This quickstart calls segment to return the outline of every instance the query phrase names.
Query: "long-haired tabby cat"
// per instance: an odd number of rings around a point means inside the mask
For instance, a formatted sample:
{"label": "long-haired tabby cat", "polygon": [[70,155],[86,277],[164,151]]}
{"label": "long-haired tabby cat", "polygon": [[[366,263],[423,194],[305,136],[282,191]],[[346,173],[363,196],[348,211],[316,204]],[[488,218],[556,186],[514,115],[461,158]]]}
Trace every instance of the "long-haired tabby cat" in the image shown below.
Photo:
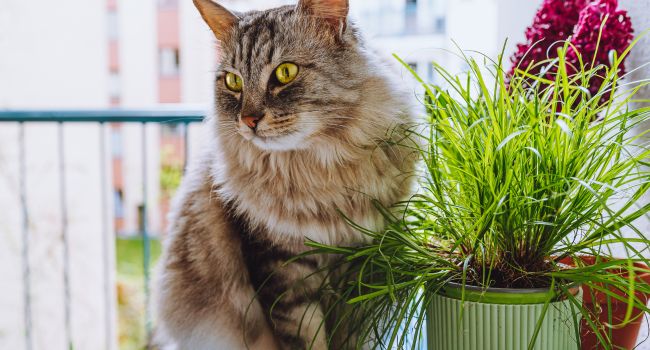
{"label": "long-haired tabby cat", "polygon": [[205,123],[212,132],[212,140],[185,178],[175,205],[171,230],[166,245],[158,292],[159,326],[163,348],[190,350],[215,349],[339,349],[328,341],[325,313],[317,295],[319,278],[302,279],[328,264],[329,258],[306,257],[290,265],[285,262],[306,249],[305,239],[334,245],[352,245],[361,243],[367,238],[343,221],[339,211],[355,222],[371,229],[381,229],[383,220],[372,204],[373,198],[388,206],[404,198],[410,190],[415,157],[407,148],[399,146],[411,121],[406,101],[391,82],[395,74],[366,48],[355,27],[347,20],[348,0],[300,0],[298,4],[259,12],[233,13],[211,0],[194,0],[195,5],[220,43],[221,50],[220,63],[215,82],[216,114]]}

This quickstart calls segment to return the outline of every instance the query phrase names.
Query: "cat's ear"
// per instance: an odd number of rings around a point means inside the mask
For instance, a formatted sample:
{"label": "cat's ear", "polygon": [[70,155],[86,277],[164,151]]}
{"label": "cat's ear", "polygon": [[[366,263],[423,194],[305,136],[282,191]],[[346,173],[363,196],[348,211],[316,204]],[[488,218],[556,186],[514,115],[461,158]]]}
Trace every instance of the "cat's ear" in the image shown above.
{"label": "cat's ear", "polygon": [[322,19],[338,34],[342,34],[346,30],[348,11],[349,13],[349,4],[348,0],[300,0],[297,6],[298,10],[299,11],[307,15]]}
{"label": "cat's ear", "polygon": [[204,20],[214,33],[218,40],[223,41],[232,28],[236,26],[239,20],[237,16],[219,4],[216,3],[211,0],[192,0]]}

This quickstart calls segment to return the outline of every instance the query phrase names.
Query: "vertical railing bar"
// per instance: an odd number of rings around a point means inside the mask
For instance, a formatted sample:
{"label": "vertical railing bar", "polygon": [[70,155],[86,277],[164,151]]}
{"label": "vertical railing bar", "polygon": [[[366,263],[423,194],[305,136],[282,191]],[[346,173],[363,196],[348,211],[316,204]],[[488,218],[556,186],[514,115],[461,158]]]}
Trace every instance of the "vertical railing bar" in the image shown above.
{"label": "vertical railing bar", "polygon": [[189,161],[189,123],[185,122],[184,124],[183,122],[183,136],[184,148],[183,169],[183,173],[187,172],[187,168]]}
{"label": "vertical railing bar", "polygon": [[19,192],[22,215],[22,252],[23,276],[23,291],[25,339],[26,350],[33,350],[32,327],[31,290],[31,272],[29,260],[30,251],[29,236],[29,213],[27,204],[26,181],[26,154],[25,127],[24,123],[20,121],[19,126]]}
{"label": "vertical railing bar", "polygon": [[145,301],[145,328],[147,339],[146,349],[150,349],[151,336],[152,332],[151,319],[150,290],[149,281],[150,283],[150,246],[147,221],[148,221],[148,175],[147,168],[148,164],[147,149],[147,124],[143,122],[142,125],[142,165],[142,174],[143,184],[142,189],[143,193],[142,216],[142,225],[143,257],[144,283]]}
{"label": "vertical railing bar", "polygon": [[104,122],[100,122],[99,128],[100,138],[100,183],[101,217],[101,229],[103,241],[102,253],[103,257],[104,305],[105,339],[105,349],[110,350],[112,343],[112,314],[111,291],[113,288],[110,283],[111,269],[110,247],[111,243],[111,235],[108,229],[108,205],[107,190],[106,145],[106,130]]}
{"label": "vertical railing bar", "polygon": [[63,272],[64,294],[64,322],[66,342],[69,349],[73,349],[71,329],[71,305],[70,282],[70,275],[69,242],[68,229],[69,225],[68,220],[68,209],[67,196],[65,156],[64,133],[64,123],[58,122],[58,142],[59,164],[59,176],[60,182],[59,186],[60,192],[61,222],[61,236],[63,247]]}

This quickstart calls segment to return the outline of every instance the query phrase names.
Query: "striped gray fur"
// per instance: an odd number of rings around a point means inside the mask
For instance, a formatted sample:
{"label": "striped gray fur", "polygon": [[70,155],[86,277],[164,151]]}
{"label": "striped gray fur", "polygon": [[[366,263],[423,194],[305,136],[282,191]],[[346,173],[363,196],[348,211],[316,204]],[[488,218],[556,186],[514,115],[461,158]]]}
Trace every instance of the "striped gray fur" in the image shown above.
{"label": "striped gray fur", "polygon": [[[350,245],[362,243],[368,238],[344,222],[337,210],[364,227],[380,230],[384,221],[374,207],[373,199],[389,207],[410,193],[416,154],[401,145],[412,122],[405,96],[392,80],[397,74],[365,47],[358,31],[347,18],[348,0],[301,0],[297,5],[244,13],[234,13],[209,0],[194,0],[199,11],[219,42],[221,55],[215,81],[215,115],[204,124],[211,136],[185,178],[175,201],[158,283],[159,328],[157,337],[161,347],[172,349],[343,349],[340,339],[350,335],[331,336],[326,309],[320,291],[327,278],[325,269],[332,257],[309,257],[285,264],[295,256],[306,251],[305,239],[327,244]],[[298,66],[298,75],[288,83],[281,83],[275,75],[276,68],[287,62]],[[230,73],[238,74],[243,82],[241,92],[227,87],[225,76]],[[246,116],[256,116],[254,127],[246,123]]]}

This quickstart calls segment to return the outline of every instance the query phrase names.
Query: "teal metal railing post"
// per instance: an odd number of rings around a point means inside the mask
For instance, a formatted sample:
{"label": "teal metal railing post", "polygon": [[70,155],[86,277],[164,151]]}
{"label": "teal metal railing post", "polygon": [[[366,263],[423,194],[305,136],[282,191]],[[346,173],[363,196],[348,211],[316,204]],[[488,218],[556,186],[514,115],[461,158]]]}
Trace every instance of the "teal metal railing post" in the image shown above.
{"label": "teal metal railing post", "polygon": [[68,209],[67,196],[65,147],[64,142],[64,126],[62,122],[58,122],[58,147],[59,169],[59,187],[61,218],[61,234],[63,261],[63,297],[65,337],[66,344],[69,350],[74,349],[71,326],[71,307],[70,274],[70,258],[68,228]]}
{"label": "teal metal railing post", "polygon": [[19,127],[19,186],[20,204],[22,216],[22,230],[21,234],[22,240],[22,249],[21,256],[23,271],[22,270],[23,280],[24,325],[25,345],[25,350],[33,350],[32,323],[31,294],[31,271],[29,259],[30,255],[29,214],[27,202],[26,181],[26,153],[25,126],[23,122],[19,122]]}
{"label": "teal metal railing post", "polygon": [[102,247],[103,269],[104,301],[105,342],[105,350],[111,350],[113,341],[111,336],[113,335],[111,302],[113,286],[110,284],[111,274],[111,266],[110,249],[112,236],[108,229],[108,200],[107,193],[108,185],[107,181],[106,152],[106,130],[104,121],[99,123],[99,144],[100,153],[99,157],[100,175],[100,195],[101,221]]}
{"label": "teal metal railing post", "polygon": [[152,333],[151,314],[150,287],[150,239],[148,231],[148,173],[147,169],[148,165],[147,148],[147,125],[145,121],[142,124],[142,180],[142,194],[143,198],[142,205],[142,223],[141,232],[143,244],[143,265],[145,304],[145,328],[147,339],[147,343],[146,348],[149,349],[150,347]]}
{"label": "teal metal railing post", "polygon": [[183,126],[183,139],[184,149],[183,168],[183,174],[187,171],[187,167],[189,163],[189,123],[186,122],[182,124]]}

